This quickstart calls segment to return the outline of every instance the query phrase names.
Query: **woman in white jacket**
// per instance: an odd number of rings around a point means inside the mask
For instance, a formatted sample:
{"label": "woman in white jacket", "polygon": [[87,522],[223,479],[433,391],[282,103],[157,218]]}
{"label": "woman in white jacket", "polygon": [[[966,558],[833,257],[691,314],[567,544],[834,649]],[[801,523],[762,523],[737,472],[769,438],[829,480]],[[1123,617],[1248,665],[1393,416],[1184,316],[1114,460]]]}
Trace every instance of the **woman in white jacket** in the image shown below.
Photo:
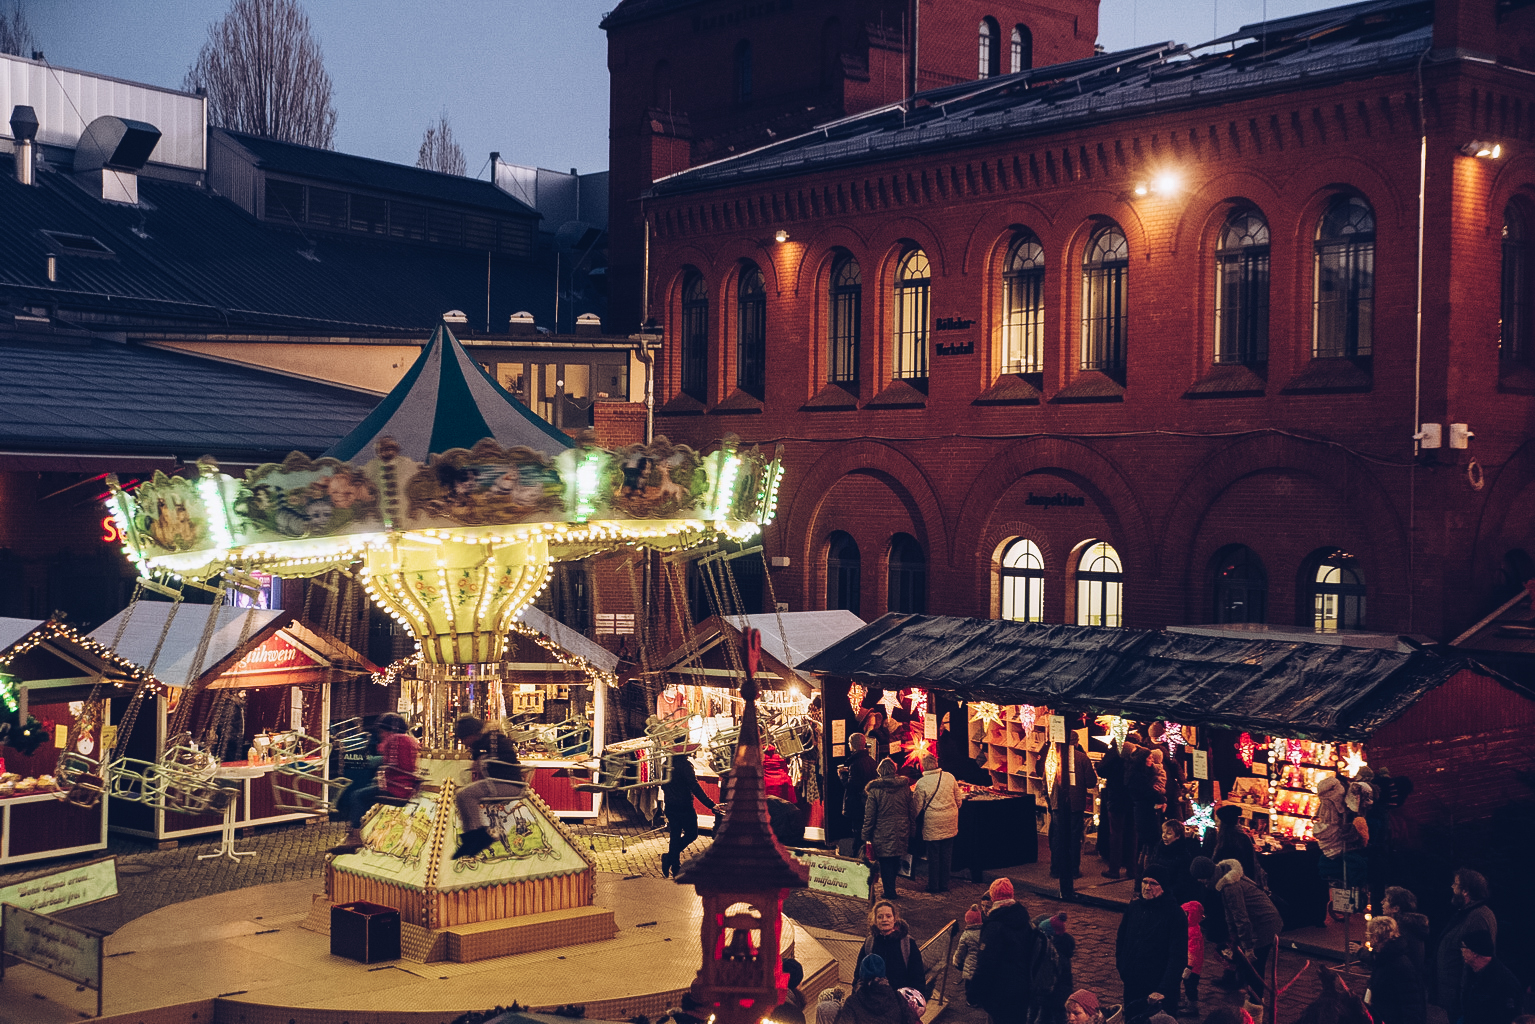
{"label": "woman in white jacket", "polygon": [[928,865],[927,893],[947,892],[949,888],[954,840],[958,830],[960,793],[957,777],[940,769],[933,755],[924,755],[921,760],[923,775],[914,787],[914,803],[921,820],[921,839],[925,842]]}

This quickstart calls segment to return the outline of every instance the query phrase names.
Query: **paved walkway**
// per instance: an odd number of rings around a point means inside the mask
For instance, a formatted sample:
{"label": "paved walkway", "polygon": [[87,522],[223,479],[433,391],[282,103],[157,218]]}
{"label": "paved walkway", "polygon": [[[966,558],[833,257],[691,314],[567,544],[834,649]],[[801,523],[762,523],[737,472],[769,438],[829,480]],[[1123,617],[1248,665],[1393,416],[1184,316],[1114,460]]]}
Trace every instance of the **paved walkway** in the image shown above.
{"label": "paved walkway", "polygon": [[[110,932],[149,912],[171,904],[261,884],[313,878],[318,885],[323,870],[323,851],[343,838],[344,826],[318,822],[258,828],[240,837],[236,848],[257,852],[254,858],[197,861],[197,855],[217,849],[217,836],[184,841],[177,849],[161,851],[137,840],[114,836],[107,853],[119,858],[120,895],[112,900],[61,914],[62,918]],[[1121,989],[1114,967],[1114,942],[1120,911],[1108,906],[1069,904],[1024,890],[1038,869],[1022,866],[1011,871],[987,871],[986,882],[1003,875],[1014,878],[1033,916],[1066,910],[1079,945],[1073,968],[1076,985],[1094,991],[1106,1002],[1120,1002]],[[611,826],[585,825],[573,829],[596,858],[600,870],[635,876],[660,877],[660,855],[666,847],[666,834]],[[803,891],[789,894],[784,912],[819,935],[840,959],[857,956],[856,938],[867,933],[866,907],[845,898]],[[923,877],[900,880],[900,907],[915,936],[924,941],[957,919],[986,889],[956,874],[948,894],[926,895]],[[1280,1022],[1293,1020],[1316,994],[1319,964],[1314,963],[1293,986],[1281,1006]],[[956,996],[945,1019],[965,1024],[986,1024],[983,1013],[966,1005],[957,978],[950,983]],[[54,861],[0,874],[0,886],[60,868],[69,861]],[[1288,950],[1280,956],[1281,984],[1287,982],[1309,961],[1304,955]],[[1230,1000],[1206,979],[1201,1009],[1205,1012]],[[948,946],[940,939],[929,956],[933,964]],[[1084,857],[1084,873],[1098,871],[1098,860]],[[710,840],[703,836],[687,853],[701,853]],[[72,859],[81,861],[103,855],[96,853]],[[1362,992],[1362,978],[1353,987]]]}

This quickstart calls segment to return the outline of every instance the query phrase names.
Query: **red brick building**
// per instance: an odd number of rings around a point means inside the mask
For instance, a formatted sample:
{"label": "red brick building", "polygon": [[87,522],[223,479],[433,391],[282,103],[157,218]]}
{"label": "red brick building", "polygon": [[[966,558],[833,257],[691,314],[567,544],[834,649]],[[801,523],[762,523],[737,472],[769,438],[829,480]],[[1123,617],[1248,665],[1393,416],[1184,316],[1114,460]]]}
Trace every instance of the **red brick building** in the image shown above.
{"label": "red brick building", "polygon": [[1090,56],[1097,36],[1097,0],[798,0],[623,0],[602,21],[609,38],[610,103],[610,322],[626,330],[640,322],[644,251],[640,195],[657,177],[792,136],[819,124],[904,100],[911,92]]}
{"label": "red brick building", "polygon": [[[665,326],[656,432],[700,444],[732,430],[748,442],[785,444],[788,472],[768,546],[777,598],[795,610],[850,606],[869,619],[889,609],[1147,627],[1228,620],[1455,637],[1528,574],[1535,537],[1535,378],[1531,305],[1535,283],[1535,9],[1467,0],[1384,0],[1253,26],[1201,47],[1152,47],[927,90],[902,107],[879,109],[657,180],[647,196],[650,314]],[[614,58],[614,182],[628,119],[622,62]],[[1034,33],[1035,52],[1079,43],[1064,25],[1059,42]],[[677,62],[692,50],[675,46],[650,53]]]}

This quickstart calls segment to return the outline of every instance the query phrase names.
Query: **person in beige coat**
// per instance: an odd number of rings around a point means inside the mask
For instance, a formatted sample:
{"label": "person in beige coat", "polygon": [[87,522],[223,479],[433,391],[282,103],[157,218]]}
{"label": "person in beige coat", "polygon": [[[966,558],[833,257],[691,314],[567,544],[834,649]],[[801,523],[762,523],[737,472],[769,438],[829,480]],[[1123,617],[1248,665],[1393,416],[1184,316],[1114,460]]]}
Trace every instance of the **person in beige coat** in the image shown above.
{"label": "person in beige coat", "polygon": [[914,801],[922,823],[921,839],[925,842],[928,867],[927,893],[939,893],[949,891],[954,839],[958,832],[960,793],[957,777],[941,769],[933,755],[924,755],[921,760],[923,775],[914,787]]}

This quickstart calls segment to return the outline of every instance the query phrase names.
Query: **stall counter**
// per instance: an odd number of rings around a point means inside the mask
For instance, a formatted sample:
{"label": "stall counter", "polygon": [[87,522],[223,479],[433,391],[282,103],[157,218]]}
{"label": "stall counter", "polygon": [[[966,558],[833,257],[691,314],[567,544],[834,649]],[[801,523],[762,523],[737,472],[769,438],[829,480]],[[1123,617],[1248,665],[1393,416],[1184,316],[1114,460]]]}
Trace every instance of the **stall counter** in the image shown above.
{"label": "stall counter", "polygon": [[101,850],[107,847],[107,828],[106,797],[94,808],[83,808],[63,801],[61,793],[50,791],[0,797],[0,864],[11,864]]}

